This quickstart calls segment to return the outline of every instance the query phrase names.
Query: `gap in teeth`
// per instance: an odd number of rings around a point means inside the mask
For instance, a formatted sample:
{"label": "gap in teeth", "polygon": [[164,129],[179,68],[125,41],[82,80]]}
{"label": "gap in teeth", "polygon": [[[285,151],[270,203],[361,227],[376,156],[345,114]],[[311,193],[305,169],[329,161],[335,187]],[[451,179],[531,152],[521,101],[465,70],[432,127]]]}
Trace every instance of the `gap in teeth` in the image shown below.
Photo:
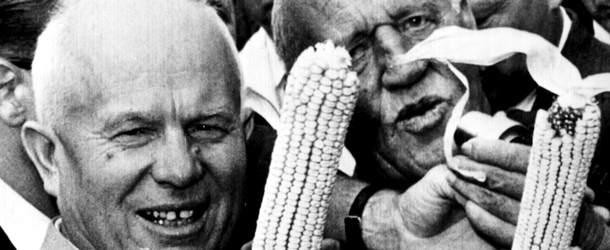
{"label": "gap in teeth", "polygon": [[184,220],[189,219],[193,216],[194,212],[193,210],[181,210],[177,211],[147,211],[146,214],[151,217],[155,219],[155,221],[162,220],[170,221],[179,220]]}

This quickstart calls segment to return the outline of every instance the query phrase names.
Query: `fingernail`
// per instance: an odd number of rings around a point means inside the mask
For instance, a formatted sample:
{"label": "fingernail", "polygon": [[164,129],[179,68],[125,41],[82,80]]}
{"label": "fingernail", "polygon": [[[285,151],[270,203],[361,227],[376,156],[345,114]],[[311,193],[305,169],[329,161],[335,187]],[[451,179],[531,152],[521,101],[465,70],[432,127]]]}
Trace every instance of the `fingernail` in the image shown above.
{"label": "fingernail", "polygon": [[468,141],[463,144],[462,143],[461,149],[464,154],[469,155],[471,154],[472,148],[473,147],[472,142],[470,139],[469,141]]}

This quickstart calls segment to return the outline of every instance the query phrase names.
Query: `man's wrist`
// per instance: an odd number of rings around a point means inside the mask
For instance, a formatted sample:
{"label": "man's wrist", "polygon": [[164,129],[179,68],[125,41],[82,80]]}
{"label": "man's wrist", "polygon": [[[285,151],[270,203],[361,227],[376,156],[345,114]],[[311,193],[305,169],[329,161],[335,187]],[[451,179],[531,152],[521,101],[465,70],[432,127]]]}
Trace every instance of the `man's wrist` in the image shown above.
{"label": "man's wrist", "polygon": [[396,198],[401,195],[397,191],[389,189],[385,189],[377,192],[370,198],[365,207],[361,219],[361,230],[364,243],[367,249],[400,249],[400,240],[396,236],[396,223],[399,218],[398,212],[396,209]]}
{"label": "man's wrist", "polygon": [[344,219],[345,225],[345,231],[346,235],[347,245],[349,249],[359,250],[363,250],[367,249],[363,239],[362,232],[362,218],[365,207],[371,197],[380,190],[383,188],[378,185],[373,185],[368,186],[361,190],[354,200],[352,204],[348,216]]}

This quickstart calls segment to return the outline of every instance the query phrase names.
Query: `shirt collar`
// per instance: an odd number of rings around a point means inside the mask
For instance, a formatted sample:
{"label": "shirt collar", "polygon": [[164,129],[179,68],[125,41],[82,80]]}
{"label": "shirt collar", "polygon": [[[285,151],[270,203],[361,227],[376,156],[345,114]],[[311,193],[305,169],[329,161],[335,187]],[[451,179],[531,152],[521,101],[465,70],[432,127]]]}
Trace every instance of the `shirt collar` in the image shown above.
{"label": "shirt collar", "polygon": [[0,180],[0,225],[14,246],[18,249],[39,249],[43,243],[46,233],[48,225],[51,220],[26,200],[1,179]]}
{"label": "shirt collar", "polygon": [[[52,222],[53,222],[53,225],[58,232],[65,238],[67,239],[63,233],[61,229],[61,225],[63,221],[61,216],[57,216],[59,217],[55,217]],[[79,250],[79,249],[70,242],[70,246],[75,250]]]}

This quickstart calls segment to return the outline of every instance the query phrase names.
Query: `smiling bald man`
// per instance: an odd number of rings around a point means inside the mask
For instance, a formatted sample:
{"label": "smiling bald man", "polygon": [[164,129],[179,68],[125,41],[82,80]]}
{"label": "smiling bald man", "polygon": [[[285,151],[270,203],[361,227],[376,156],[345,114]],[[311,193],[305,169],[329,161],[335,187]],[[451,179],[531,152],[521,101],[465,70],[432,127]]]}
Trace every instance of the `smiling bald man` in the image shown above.
{"label": "smiling bald man", "polygon": [[57,198],[61,216],[49,228],[43,249],[195,249],[231,249],[231,239],[241,212],[245,177],[245,146],[240,119],[240,75],[235,49],[229,31],[213,9],[205,3],[185,0],[165,1],[110,0],[106,1],[79,1],[63,10],[53,18],[39,40],[32,71],[37,121],[25,123],[22,133],[25,146],[43,179],[45,191]]}

